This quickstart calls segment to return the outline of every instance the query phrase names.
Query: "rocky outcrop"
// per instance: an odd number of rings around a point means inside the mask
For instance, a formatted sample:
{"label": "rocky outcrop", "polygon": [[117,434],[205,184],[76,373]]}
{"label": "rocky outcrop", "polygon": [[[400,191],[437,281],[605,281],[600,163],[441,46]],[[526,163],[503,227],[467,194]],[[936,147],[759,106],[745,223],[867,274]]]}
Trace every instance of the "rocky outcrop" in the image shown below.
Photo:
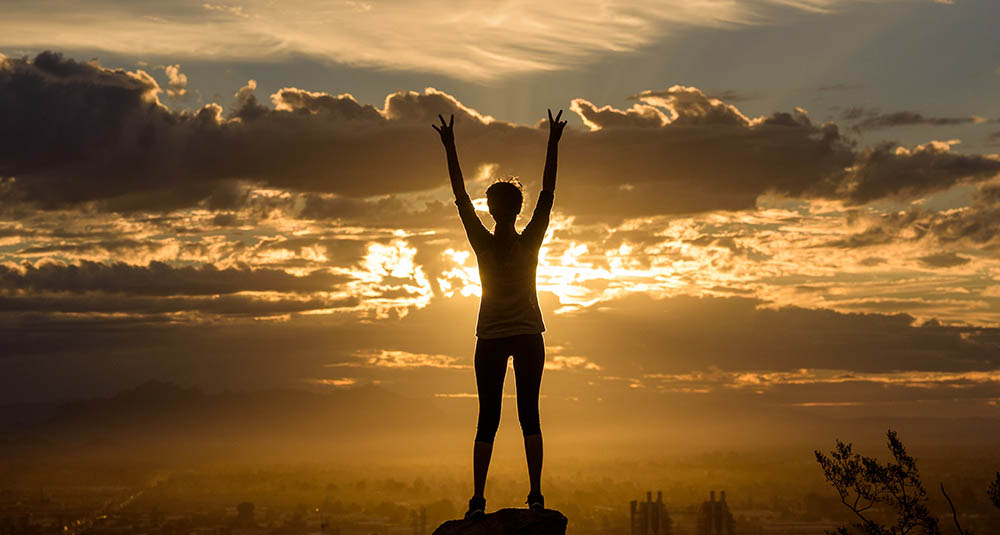
{"label": "rocky outcrop", "polygon": [[524,509],[506,508],[487,514],[483,519],[476,521],[463,519],[446,521],[434,531],[432,535],[565,535],[567,523],[567,518],[558,511],[549,509],[538,511]]}

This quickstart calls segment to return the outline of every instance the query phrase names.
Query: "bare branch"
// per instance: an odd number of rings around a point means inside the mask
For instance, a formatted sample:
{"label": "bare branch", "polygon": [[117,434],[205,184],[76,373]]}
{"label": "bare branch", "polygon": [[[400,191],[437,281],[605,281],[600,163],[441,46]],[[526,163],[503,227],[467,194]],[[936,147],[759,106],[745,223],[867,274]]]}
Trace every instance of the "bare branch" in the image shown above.
{"label": "bare branch", "polygon": [[972,535],[971,533],[963,529],[960,525],[955,508],[952,501],[946,491],[942,482],[940,485],[941,491],[948,503],[953,515],[953,519],[959,534],[960,535]]}

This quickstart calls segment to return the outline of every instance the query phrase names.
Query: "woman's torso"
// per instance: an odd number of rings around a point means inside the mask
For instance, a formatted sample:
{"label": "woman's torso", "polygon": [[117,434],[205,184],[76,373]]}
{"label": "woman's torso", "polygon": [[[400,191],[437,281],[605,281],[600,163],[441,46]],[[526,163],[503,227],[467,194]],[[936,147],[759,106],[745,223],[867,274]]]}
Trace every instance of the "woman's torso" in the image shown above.
{"label": "woman's torso", "polygon": [[516,234],[506,239],[491,235],[491,242],[476,253],[483,290],[476,335],[482,338],[495,338],[520,334],[537,334],[545,330],[537,300],[535,279],[539,249],[521,235]]}

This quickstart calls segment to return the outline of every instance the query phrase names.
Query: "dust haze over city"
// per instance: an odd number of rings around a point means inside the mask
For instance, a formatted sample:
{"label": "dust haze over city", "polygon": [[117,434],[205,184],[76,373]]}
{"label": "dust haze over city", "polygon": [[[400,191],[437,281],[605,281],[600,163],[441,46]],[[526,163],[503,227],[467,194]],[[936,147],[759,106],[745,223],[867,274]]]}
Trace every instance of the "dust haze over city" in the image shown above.
{"label": "dust haze over city", "polygon": [[[472,468],[490,437],[481,407],[486,340],[536,339],[545,357],[518,345],[503,382],[501,415],[485,487],[487,519],[507,508],[565,514],[565,532],[633,535],[883,533],[1000,533],[1000,38],[995,30],[1000,8],[993,0],[738,0],[561,2],[203,1],[48,0],[0,3],[0,533],[245,533],[429,534],[446,521],[480,530]],[[515,277],[489,263],[507,235],[517,252],[531,233],[538,258],[520,330],[491,335],[492,277]],[[530,472],[535,431],[526,399],[536,391],[544,441],[543,506]],[[516,183],[524,194],[519,216],[509,220],[486,188]],[[863,473],[875,495],[842,476],[859,454],[889,467]],[[532,359],[542,376],[540,390],[514,368]]]}

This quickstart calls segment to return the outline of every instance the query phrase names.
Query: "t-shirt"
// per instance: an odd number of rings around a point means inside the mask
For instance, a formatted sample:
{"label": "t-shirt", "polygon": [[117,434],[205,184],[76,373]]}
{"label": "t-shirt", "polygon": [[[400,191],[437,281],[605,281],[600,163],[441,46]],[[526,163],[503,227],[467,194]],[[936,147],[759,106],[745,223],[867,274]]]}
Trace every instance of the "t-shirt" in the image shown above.
{"label": "t-shirt", "polygon": [[539,195],[531,220],[520,234],[516,234],[508,249],[503,250],[492,234],[484,227],[467,195],[455,200],[470,243],[476,255],[482,284],[482,297],[478,317],[476,336],[482,338],[497,338],[522,334],[538,334],[545,330],[537,300],[535,278],[539,250],[546,231],[553,202],[553,193],[542,190]]}

